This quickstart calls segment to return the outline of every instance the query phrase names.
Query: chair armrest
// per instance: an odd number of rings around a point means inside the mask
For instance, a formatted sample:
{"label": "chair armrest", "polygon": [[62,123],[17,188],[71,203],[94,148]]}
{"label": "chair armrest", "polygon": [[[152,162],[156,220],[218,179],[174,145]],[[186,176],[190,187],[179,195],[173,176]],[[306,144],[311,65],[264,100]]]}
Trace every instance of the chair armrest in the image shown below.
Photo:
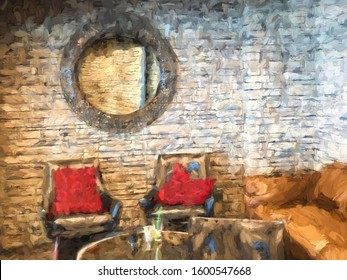
{"label": "chair armrest", "polygon": [[122,206],[121,201],[116,199],[114,199],[111,204],[110,208],[110,212],[111,216],[114,221],[118,220]]}
{"label": "chair armrest", "polygon": [[150,191],[146,193],[144,197],[139,200],[139,202],[140,206],[146,210],[152,209],[155,206],[154,199],[156,195],[159,191],[159,190],[155,185]]}
{"label": "chair armrest", "polygon": [[47,213],[45,209],[41,209],[40,213],[39,214],[45,225],[45,227],[47,231],[47,237],[53,239],[58,236],[62,234],[61,233],[65,231],[64,227],[55,223],[53,220],[48,220],[47,217]]}
{"label": "chair armrest", "polygon": [[207,216],[211,216],[212,212],[213,212],[213,208],[215,200],[213,195],[205,201],[204,204],[205,215]]}
{"label": "chair armrest", "polygon": [[122,205],[121,201],[117,199],[111,199],[111,201],[109,205],[109,212],[111,215],[112,219],[110,222],[106,223],[104,227],[106,231],[113,231],[118,225],[120,221]]}
{"label": "chair armrest", "polygon": [[109,209],[109,213],[111,214],[112,218],[113,221],[117,220],[118,215],[119,217],[120,210],[122,206],[121,201],[117,199],[113,199],[108,193],[102,192],[100,195],[102,202],[102,208],[105,209]]}
{"label": "chair armrest", "polygon": [[52,239],[60,235],[65,230],[62,226],[57,224],[52,220],[48,220],[47,217],[47,213],[45,209],[41,209],[39,213],[40,218],[42,219],[45,225],[45,227],[47,231],[47,236]]}

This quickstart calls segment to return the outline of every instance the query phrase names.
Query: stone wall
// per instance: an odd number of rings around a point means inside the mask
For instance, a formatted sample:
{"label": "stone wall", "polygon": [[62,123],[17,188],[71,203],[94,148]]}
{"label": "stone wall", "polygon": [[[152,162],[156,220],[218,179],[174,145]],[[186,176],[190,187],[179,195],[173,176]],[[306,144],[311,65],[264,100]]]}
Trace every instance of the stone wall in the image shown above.
{"label": "stone wall", "polygon": [[[315,30],[314,35],[319,44],[315,51],[315,77],[316,97],[319,103],[317,114],[317,135],[320,141],[317,147],[317,159],[320,165],[325,165],[334,161],[347,162],[347,2],[345,1],[324,1],[322,5],[315,7],[314,12],[316,16],[314,22]],[[339,2],[341,5],[334,5],[334,2]]]}
{"label": "stone wall", "polygon": [[253,6],[251,0],[245,8],[242,19],[243,23],[240,31],[244,34],[242,39],[243,81],[242,95],[245,118],[245,127],[243,133],[245,172],[250,175],[283,170],[319,169],[324,165],[334,161],[347,162],[347,121],[346,83],[347,71],[346,67],[347,59],[346,35],[347,1],[335,1],[289,0],[287,1],[261,1],[265,4]]}
{"label": "stone wall", "polygon": [[[104,180],[110,193],[123,201],[124,208],[122,225],[143,224],[143,216],[137,205],[139,199],[155,183],[155,165],[158,154],[179,153],[208,153],[210,158],[210,174],[216,181],[216,191],[220,198],[215,209],[217,216],[230,217],[243,216],[242,190],[243,175],[317,167],[325,159],[346,161],[346,142],[344,138],[346,115],[341,109],[346,108],[346,85],[342,78],[346,73],[346,52],[343,34],[346,30],[346,9],[341,1],[209,1],[205,0],[187,1],[49,1],[30,0],[24,1],[7,1],[0,8],[0,119],[0,190],[1,246],[8,249],[25,245],[36,245],[47,242],[42,224],[38,215],[42,198],[42,182],[44,165],[51,160],[99,157]],[[177,92],[170,107],[158,120],[138,133],[124,134],[107,133],[90,127],[76,117],[64,99],[59,79],[62,50],[76,26],[97,20],[98,13],[106,11],[113,13],[128,11],[149,18],[153,26],[159,29],[170,43],[178,58],[178,71]],[[335,81],[330,75],[332,71],[340,78]],[[340,154],[334,151],[340,147]]]}

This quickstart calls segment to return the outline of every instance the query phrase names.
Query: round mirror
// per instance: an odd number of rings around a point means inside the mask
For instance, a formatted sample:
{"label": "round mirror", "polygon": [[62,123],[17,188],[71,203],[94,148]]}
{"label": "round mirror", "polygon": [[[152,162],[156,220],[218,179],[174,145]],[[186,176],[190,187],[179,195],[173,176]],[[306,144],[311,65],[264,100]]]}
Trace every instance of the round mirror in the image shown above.
{"label": "round mirror", "polygon": [[152,27],[147,19],[131,14],[125,13],[113,18],[104,18],[88,25],[78,29],[65,47],[61,65],[61,82],[65,98],[78,116],[92,126],[101,129],[114,132],[129,132],[136,131],[151,123],[163,113],[172,99],[175,91],[176,71],[176,57],[168,42],[161,36],[160,32]]}
{"label": "round mirror", "polygon": [[122,115],[132,113],[143,108],[153,99],[156,94],[160,79],[160,67],[152,48],[138,44],[127,38],[116,38],[114,39],[106,39],[98,41],[88,48],[80,58],[78,64],[78,81],[80,89],[85,93],[86,99],[90,104],[99,110],[107,114]]}

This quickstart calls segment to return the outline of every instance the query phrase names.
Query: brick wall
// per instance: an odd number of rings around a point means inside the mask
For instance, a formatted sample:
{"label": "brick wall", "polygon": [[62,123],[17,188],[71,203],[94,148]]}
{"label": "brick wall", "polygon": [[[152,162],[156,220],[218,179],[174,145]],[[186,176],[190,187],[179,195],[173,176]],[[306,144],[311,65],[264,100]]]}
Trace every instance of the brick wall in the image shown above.
{"label": "brick wall", "polygon": [[[1,38],[0,45],[0,184],[1,247],[8,249],[25,245],[36,245],[46,242],[43,226],[38,215],[42,194],[43,167],[47,161],[99,156],[103,175],[110,193],[124,202],[123,224],[141,224],[145,220],[136,203],[155,181],[155,165],[158,154],[179,153],[208,153],[210,157],[210,174],[216,181],[216,187],[221,199],[216,208],[217,215],[228,217],[243,216],[242,187],[243,175],[317,167],[325,159],[346,161],[345,114],[340,109],[346,109],[346,87],[342,78],[346,73],[346,52],[343,34],[346,30],[346,10],[341,1],[329,1],[329,6],[315,1],[255,1],[211,1],[126,1],[103,8],[104,1],[45,1],[33,0],[22,6],[19,1],[9,1],[1,12],[0,25]],[[75,28],[81,24],[96,20],[98,13],[107,11],[113,13],[131,11],[150,19],[152,25],[160,30],[170,43],[178,58],[178,72],[177,91],[173,101],[166,112],[151,125],[136,133],[128,134],[114,134],[96,130],[78,119],[64,100],[59,80],[61,52]],[[329,76],[335,67],[339,81]],[[326,63],[332,54],[335,60]],[[342,149],[338,155],[335,151],[336,147]],[[333,84],[334,96],[329,94]],[[335,43],[341,48],[334,51]]]}
{"label": "brick wall", "polygon": [[319,145],[317,148],[317,157],[320,164],[327,164],[334,161],[347,162],[347,44],[347,5],[346,1],[340,1],[340,5],[335,5],[330,1],[325,1],[327,2],[315,8],[314,11],[316,16],[314,20],[315,29],[314,34],[319,44],[315,51],[315,67],[316,73],[315,77],[316,97],[319,103],[317,114],[317,133],[319,140]]}

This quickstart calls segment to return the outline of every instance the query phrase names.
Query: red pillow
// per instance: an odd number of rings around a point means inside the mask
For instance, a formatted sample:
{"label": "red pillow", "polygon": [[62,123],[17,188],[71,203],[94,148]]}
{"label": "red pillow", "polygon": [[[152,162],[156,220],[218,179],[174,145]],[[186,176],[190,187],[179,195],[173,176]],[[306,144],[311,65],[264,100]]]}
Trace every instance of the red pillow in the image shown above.
{"label": "red pillow", "polygon": [[50,213],[54,216],[62,214],[68,215],[72,213],[102,213],[102,203],[101,198],[97,191],[96,179],[97,169],[94,167],[86,167],[84,168],[60,168],[56,170],[54,174],[55,194],[55,200],[51,206]]}
{"label": "red pillow", "polygon": [[189,173],[185,169],[182,164],[177,164],[173,166],[172,176],[169,181],[167,181],[159,191],[157,195],[157,199],[164,205],[178,205],[178,204],[187,206],[203,204],[211,195],[213,187],[213,182],[210,178],[202,179],[191,179]]}

